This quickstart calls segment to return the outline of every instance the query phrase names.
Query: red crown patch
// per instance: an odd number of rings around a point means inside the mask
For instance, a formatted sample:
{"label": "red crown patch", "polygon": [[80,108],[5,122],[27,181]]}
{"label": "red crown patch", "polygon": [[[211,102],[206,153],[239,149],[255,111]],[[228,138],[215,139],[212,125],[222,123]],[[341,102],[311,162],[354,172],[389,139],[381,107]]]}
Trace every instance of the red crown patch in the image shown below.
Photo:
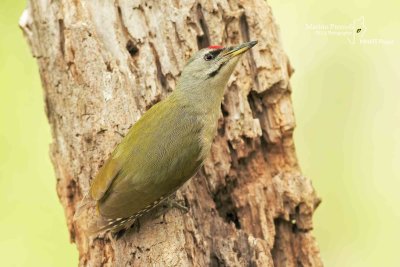
{"label": "red crown patch", "polygon": [[216,45],[212,45],[207,47],[210,49],[222,49],[225,47],[217,45]]}

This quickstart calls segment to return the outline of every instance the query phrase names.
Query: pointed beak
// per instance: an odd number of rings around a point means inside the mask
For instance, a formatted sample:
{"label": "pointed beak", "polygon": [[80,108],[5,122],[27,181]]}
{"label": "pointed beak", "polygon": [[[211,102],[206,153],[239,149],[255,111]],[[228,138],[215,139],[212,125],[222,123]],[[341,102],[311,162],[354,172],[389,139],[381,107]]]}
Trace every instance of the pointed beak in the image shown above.
{"label": "pointed beak", "polygon": [[234,47],[230,47],[226,48],[223,54],[221,55],[222,57],[229,56],[229,60],[230,59],[237,56],[242,54],[254,46],[259,42],[257,41],[250,41],[252,42],[247,42]]}

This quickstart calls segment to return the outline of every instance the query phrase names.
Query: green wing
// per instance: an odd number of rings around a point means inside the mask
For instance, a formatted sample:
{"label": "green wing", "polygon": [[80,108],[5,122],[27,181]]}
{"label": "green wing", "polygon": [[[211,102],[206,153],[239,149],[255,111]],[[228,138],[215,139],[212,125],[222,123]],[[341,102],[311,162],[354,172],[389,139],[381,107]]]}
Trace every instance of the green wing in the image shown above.
{"label": "green wing", "polygon": [[111,155],[110,157],[102,167],[93,181],[90,190],[90,195],[93,200],[99,200],[103,197],[120,170],[123,163],[123,161]]}
{"label": "green wing", "polygon": [[167,196],[176,190],[195,173],[201,163],[200,154],[201,150],[199,137],[201,128],[200,124],[193,115],[189,114],[187,108],[179,105],[170,97],[152,107],[131,129],[112,154],[110,158],[101,169],[92,184],[90,193],[93,199],[98,200],[98,206],[101,215],[107,218],[119,218],[128,217],[144,209],[160,199]]}

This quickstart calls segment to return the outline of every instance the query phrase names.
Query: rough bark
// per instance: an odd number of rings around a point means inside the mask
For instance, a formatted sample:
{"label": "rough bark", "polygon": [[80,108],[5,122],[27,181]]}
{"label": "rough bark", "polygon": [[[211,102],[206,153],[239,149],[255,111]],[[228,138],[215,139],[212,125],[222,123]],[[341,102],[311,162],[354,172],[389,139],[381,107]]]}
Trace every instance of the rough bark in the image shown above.
{"label": "rough bark", "polygon": [[[44,91],[47,116],[51,125],[53,140],[50,153],[57,177],[57,191],[65,212],[71,239],[78,246],[80,265],[99,266],[322,266],[316,242],[312,235],[312,215],[319,202],[310,180],[302,175],[297,161],[292,135],[295,125],[289,80],[292,68],[282,47],[270,7],[263,0],[199,1],[89,0],[85,1],[49,0],[31,0],[19,23],[38,62]],[[186,214],[174,209],[167,211],[165,218],[154,216],[143,221],[139,232],[132,231],[117,241],[107,237],[90,239],[85,236],[79,224],[72,221],[75,209],[98,169],[127,131],[149,107],[172,91],[185,62],[193,52],[210,44],[235,44],[251,40],[258,40],[259,44],[243,57],[228,85],[223,102],[218,134],[214,141],[211,152],[202,170],[177,193],[177,197],[186,201],[191,210]]]}

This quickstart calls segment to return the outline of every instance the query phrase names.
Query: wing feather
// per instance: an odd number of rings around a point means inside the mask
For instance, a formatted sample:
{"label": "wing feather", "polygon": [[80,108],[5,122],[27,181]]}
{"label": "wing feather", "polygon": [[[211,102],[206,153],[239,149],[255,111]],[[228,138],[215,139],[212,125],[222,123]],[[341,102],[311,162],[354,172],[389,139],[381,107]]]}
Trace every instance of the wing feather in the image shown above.
{"label": "wing feather", "polygon": [[90,190],[90,195],[93,200],[100,200],[104,196],[121,169],[122,163],[119,159],[114,157],[112,154],[106,162],[101,168],[98,173],[96,177],[93,181]]}
{"label": "wing feather", "polygon": [[112,219],[129,217],[147,208],[159,199],[169,195],[179,188],[184,182],[192,176],[201,164],[199,157],[201,150],[201,146],[198,135],[202,127],[187,107],[178,106],[173,98],[169,97],[164,101],[158,103],[145,113],[139,121],[134,124],[128,133],[117,147],[93,180],[90,190],[90,197],[97,202],[98,211],[105,218]]}

